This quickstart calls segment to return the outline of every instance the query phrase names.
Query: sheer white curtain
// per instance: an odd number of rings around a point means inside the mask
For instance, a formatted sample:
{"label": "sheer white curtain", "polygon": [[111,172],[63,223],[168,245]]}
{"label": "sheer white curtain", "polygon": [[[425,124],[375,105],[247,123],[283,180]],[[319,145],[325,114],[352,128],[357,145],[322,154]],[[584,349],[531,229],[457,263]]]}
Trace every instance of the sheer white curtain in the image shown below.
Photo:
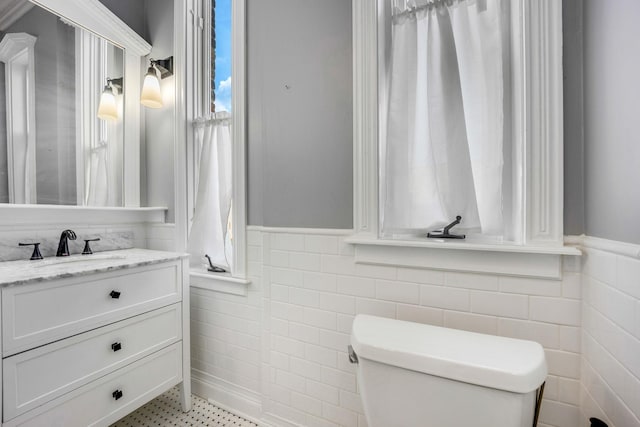
{"label": "sheer white curtain", "polygon": [[382,226],[384,234],[416,232],[438,228],[452,221],[458,214],[463,217],[461,227],[489,234],[502,234],[503,100],[503,62],[500,0],[436,0],[426,7],[418,8],[410,13],[400,13],[393,18],[390,78],[387,112],[387,132],[382,144],[383,165],[382,180],[383,209]]}
{"label": "sheer white curtain", "polygon": [[107,142],[101,141],[96,147],[92,149],[89,155],[88,165],[86,176],[85,204],[88,206],[109,206],[109,168],[107,156]]}
{"label": "sheer white curtain", "polygon": [[230,248],[230,238],[227,227],[232,201],[232,171],[231,122],[229,113],[217,113],[216,118],[197,124],[196,133],[196,147],[201,147],[195,204],[195,209],[188,241],[188,251],[191,255],[191,264],[198,267],[207,262],[203,255],[208,254],[215,266],[231,269]]}

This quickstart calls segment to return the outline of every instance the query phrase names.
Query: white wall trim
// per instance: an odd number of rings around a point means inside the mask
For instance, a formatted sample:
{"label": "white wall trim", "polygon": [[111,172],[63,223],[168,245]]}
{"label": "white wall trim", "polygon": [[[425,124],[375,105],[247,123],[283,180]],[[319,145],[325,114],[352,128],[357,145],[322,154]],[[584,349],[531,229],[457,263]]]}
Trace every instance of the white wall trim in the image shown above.
{"label": "white wall trim", "polygon": [[31,9],[34,5],[26,1],[19,0],[17,1],[12,1],[4,2],[0,7],[0,31],[5,32],[8,27],[9,27],[18,20]]}
{"label": "white wall trim", "polygon": [[[514,220],[517,229],[515,239],[518,244],[549,245],[562,246],[563,230],[563,187],[562,57],[562,1],[544,0],[533,2],[526,0],[514,0],[512,4],[512,52],[514,75],[514,149],[524,170],[524,179],[514,184],[521,207],[516,209]],[[379,221],[377,112],[378,86],[378,21],[376,1],[366,0],[353,0],[354,136],[354,233],[363,239],[378,238]]]}
{"label": "white wall trim", "polygon": [[191,379],[192,377],[192,388],[194,393],[210,401],[228,411],[259,424],[260,425],[267,425],[258,421],[262,413],[261,395],[255,392],[223,380],[205,372],[192,368]]}
{"label": "white wall trim", "polygon": [[124,103],[124,133],[123,156],[123,184],[123,201],[125,207],[140,207],[141,180],[140,155],[141,123],[141,107],[140,100],[142,74],[141,69],[141,59],[139,53],[125,48],[124,53],[124,79],[123,83]]}
{"label": "white wall trim", "polygon": [[579,246],[585,248],[594,249],[608,252],[619,255],[640,259],[640,245],[589,236],[583,235],[578,236],[565,236],[565,243],[571,245]]}
{"label": "white wall trim", "polygon": [[275,427],[304,427],[300,424],[265,410],[263,417],[263,420],[258,425],[270,427],[272,426]]}
{"label": "white wall trim", "polygon": [[76,128],[75,142],[76,168],[76,202],[78,206],[84,205],[86,198],[86,172],[91,148],[95,139],[96,115],[101,94],[94,89],[101,84],[106,84],[106,80],[103,82],[104,72],[98,74],[95,69],[100,69],[97,63],[102,61],[100,56],[95,62],[88,59],[96,57],[97,49],[93,42],[97,37],[81,28],[75,28],[75,99],[76,105],[88,106],[84,108],[77,108],[75,112]]}
{"label": "white wall trim", "polygon": [[232,180],[233,216],[232,223],[234,243],[233,248],[233,276],[242,278],[246,277],[247,271],[246,248],[246,226],[247,222],[246,159],[246,74],[246,0],[239,0],[232,3],[232,133],[232,144],[233,148],[232,157],[233,168],[232,173]]}
{"label": "white wall trim", "polygon": [[407,267],[460,272],[468,272],[525,277],[553,279],[560,280],[562,276],[562,256],[558,254],[502,252],[421,247],[423,248],[400,246],[356,245],[355,254],[356,263]]}
{"label": "white wall trim", "polygon": [[151,45],[147,42],[125,23],[114,14],[98,0],[28,0],[64,18],[85,29],[138,56],[145,56],[151,52]]}
{"label": "white wall trim", "polygon": [[252,282],[249,280],[233,277],[231,275],[223,273],[215,273],[209,272],[203,269],[200,271],[192,268],[190,272],[190,284],[191,288],[203,289],[205,290],[242,296],[246,296],[248,293],[248,285]]}
{"label": "white wall trim", "polygon": [[303,234],[324,235],[330,235],[334,236],[339,235],[348,236],[353,234],[353,229],[334,229],[312,228],[304,228],[282,227],[270,227],[251,225],[246,227],[248,231],[253,231],[267,233]]}
{"label": "white wall trim", "polygon": [[352,0],[353,38],[353,155],[354,161],[353,172],[354,187],[353,191],[354,203],[354,232],[364,237],[374,236],[378,235],[378,74],[378,60],[377,53],[378,49],[377,28],[378,22],[376,1],[370,0]]}
{"label": "white wall trim", "polygon": [[525,114],[524,120],[525,174],[526,220],[525,243],[534,242],[556,242],[561,244],[563,239],[563,129],[562,8],[562,1],[554,0],[541,0],[533,2],[526,0],[520,0],[519,8],[522,12],[521,36],[522,62],[516,66],[518,74],[525,77],[516,85],[515,90],[522,94],[524,103],[515,105],[516,115]]}
{"label": "white wall trim", "polygon": [[123,224],[146,223],[164,223],[167,208],[163,207],[139,208],[101,207],[72,206],[36,205],[3,205],[0,209],[0,225],[10,225],[14,226],[27,225],[68,224],[73,226],[101,224]]}
{"label": "white wall trim", "polygon": [[7,148],[7,172],[9,203],[37,203],[36,176],[36,139],[35,86],[35,45],[37,38],[26,33],[6,33],[0,42],[0,62],[5,64],[6,129]]}
{"label": "white wall trim", "polygon": [[186,93],[187,71],[186,67],[188,55],[187,50],[188,37],[186,33],[188,16],[186,0],[175,0],[174,5],[174,37],[173,42],[175,103],[174,108],[174,183],[175,205],[174,220],[176,225],[174,239],[175,250],[183,252],[187,250],[188,227],[189,223],[187,201],[187,116]]}
{"label": "white wall trim", "polygon": [[208,397],[207,401],[213,405],[218,407],[226,411],[236,415],[246,420],[254,423],[262,427],[276,427],[271,424],[266,423],[232,407],[224,404],[218,401]]}
{"label": "white wall trim", "polygon": [[421,249],[430,249],[455,251],[488,252],[518,253],[534,255],[538,254],[543,255],[562,255],[581,256],[580,250],[571,246],[533,245],[518,245],[506,243],[487,243],[479,241],[455,240],[436,239],[428,240],[397,240],[365,239],[354,237],[348,237],[344,242],[359,245],[364,245],[386,247],[403,247]]}

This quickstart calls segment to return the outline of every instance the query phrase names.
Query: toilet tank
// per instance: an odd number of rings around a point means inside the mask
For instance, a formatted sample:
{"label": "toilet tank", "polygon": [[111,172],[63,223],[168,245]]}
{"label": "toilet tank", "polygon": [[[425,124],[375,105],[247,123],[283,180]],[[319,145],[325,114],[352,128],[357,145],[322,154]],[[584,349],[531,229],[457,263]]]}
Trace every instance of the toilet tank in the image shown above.
{"label": "toilet tank", "polygon": [[546,379],[547,369],[543,348],[535,342],[495,336],[359,314],[354,321],[350,342],[358,359],[358,385],[369,427],[447,426],[530,427],[533,419],[537,390]]}

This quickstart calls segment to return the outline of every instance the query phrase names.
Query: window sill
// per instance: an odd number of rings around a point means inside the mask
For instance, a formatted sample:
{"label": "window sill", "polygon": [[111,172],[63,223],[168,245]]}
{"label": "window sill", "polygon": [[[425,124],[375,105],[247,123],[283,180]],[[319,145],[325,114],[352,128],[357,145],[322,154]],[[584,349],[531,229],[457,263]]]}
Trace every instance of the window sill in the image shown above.
{"label": "window sill", "polygon": [[212,291],[236,295],[242,296],[246,296],[248,292],[248,285],[252,282],[249,280],[231,276],[231,273],[214,273],[199,269],[190,269],[190,286],[193,288],[204,289]]}
{"label": "window sill", "polygon": [[369,236],[354,235],[347,238],[345,242],[355,245],[355,262],[366,264],[391,265],[420,268],[493,274],[554,279],[562,279],[562,256],[580,256],[581,252],[577,248],[569,246],[517,245],[509,243],[493,243],[447,241],[443,239],[435,239],[431,241],[407,240],[387,240],[373,238]]}

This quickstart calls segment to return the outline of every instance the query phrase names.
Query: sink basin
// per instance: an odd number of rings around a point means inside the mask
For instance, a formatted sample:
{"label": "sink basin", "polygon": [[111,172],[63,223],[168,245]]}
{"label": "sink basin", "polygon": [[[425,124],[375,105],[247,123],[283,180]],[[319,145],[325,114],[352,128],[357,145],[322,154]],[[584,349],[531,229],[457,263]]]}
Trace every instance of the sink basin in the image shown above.
{"label": "sink basin", "polygon": [[103,261],[114,260],[121,260],[127,258],[123,255],[115,254],[94,254],[90,255],[76,255],[69,257],[56,257],[55,259],[51,259],[43,260],[32,266],[38,268],[61,265],[65,265],[73,263],[94,263]]}

